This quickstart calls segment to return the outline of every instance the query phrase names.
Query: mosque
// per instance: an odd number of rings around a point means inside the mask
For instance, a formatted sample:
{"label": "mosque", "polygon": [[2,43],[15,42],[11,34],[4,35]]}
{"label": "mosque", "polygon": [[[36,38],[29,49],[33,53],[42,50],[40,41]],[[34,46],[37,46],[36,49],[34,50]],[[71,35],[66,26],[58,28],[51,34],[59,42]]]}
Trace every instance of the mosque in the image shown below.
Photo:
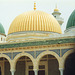
{"label": "mosque", "polygon": [[[52,15],[42,11],[36,10],[36,3],[34,3],[34,9],[33,11],[29,11],[21,14],[16,17],[11,24],[8,31],[8,35],[5,34],[5,31],[1,23],[0,24],[0,75],[63,75],[65,72],[65,75],[75,75],[73,74],[68,72],[68,73],[64,70],[68,69],[71,70],[71,68],[66,68],[68,65],[68,63],[71,58],[68,57],[73,56],[75,43],[75,10],[72,13],[69,18],[66,26],[66,30],[65,30],[63,35],[62,33],[61,26],[64,22],[64,19],[61,17],[60,16],[61,14],[57,7],[55,8],[53,13],[52,14]],[[71,67],[73,67],[71,63],[71,66],[69,65]]]}

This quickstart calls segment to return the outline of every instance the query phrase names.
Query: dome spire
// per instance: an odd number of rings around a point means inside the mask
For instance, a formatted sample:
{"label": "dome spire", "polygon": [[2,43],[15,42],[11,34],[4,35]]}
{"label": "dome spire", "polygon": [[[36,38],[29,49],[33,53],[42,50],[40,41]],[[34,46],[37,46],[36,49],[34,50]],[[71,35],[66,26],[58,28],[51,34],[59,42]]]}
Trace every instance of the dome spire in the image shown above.
{"label": "dome spire", "polygon": [[59,11],[59,9],[57,7],[57,3],[54,10],[55,11]]}
{"label": "dome spire", "polygon": [[57,5],[56,3],[56,7],[57,9]]}
{"label": "dome spire", "polygon": [[34,2],[34,10],[36,10],[36,2]]}

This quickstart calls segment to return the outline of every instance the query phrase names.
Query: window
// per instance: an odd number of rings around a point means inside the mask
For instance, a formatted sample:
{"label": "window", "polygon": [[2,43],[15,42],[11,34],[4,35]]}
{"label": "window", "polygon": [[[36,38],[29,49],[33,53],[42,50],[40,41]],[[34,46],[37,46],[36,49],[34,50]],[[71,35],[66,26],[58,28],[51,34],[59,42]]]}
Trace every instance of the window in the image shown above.
{"label": "window", "polygon": [[1,36],[1,40],[2,42],[2,38]]}
{"label": "window", "polygon": [[54,16],[55,18],[57,17],[55,16]]}

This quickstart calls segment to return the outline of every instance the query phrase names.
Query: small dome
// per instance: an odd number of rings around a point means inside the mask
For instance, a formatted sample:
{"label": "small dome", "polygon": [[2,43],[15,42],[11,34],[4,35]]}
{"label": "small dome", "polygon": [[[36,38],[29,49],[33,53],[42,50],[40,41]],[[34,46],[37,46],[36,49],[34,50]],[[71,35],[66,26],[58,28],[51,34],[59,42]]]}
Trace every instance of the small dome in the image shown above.
{"label": "small dome", "polygon": [[70,16],[67,23],[66,29],[70,28],[75,26],[75,9]]}
{"label": "small dome", "polygon": [[48,31],[57,33],[61,33],[59,34],[63,33],[61,32],[61,28],[59,24],[55,18],[51,15],[41,11],[35,11],[37,10],[33,11],[26,12],[16,17],[11,24],[9,29],[8,34],[15,33],[16,32],[29,31]]}
{"label": "small dome", "polygon": [[0,22],[0,34],[4,34],[5,36],[5,32],[4,28]]}
{"label": "small dome", "polygon": [[56,7],[54,10],[55,11],[59,11]]}

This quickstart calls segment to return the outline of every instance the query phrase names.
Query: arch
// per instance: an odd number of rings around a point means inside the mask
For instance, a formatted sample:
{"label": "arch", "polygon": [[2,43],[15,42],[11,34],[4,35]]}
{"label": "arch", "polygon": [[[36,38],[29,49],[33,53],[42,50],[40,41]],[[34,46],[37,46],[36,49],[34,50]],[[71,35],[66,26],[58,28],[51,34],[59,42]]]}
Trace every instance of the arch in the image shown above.
{"label": "arch", "polygon": [[66,59],[68,55],[69,55],[74,52],[72,51],[74,50],[70,50],[66,52],[63,56],[64,59]]}
{"label": "arch", "polygon": [[13,58],[13,62],[14,66],[13,64],[14,68],[16,68],[16,64],[19,58],[23,56],[26,56],[30,58],[32,62],[33,63],[34,63],[34,59],[30,54],[26,53],[21,53],[17,55],[16,55],[14,59]]}
{"label": "arch", "polygon": [[11,67],[11,60],[8,56],[4,54],[0,54],[0,59],[2,57],[6,58],[9,62],[9,63]]}
{"label": "arch", "polygon": [[60,58],[55,52],[51,51],[46,51],[42,52],[37,58],[38,65],[40,60],[43,56],[44,56],[49,54],[55,56],[59,64],[60,60]]}
{"label": "arch", "polygon": [[74,74],[75,75],[74,69],[75,67],[75,52],[72,50],[68,51],[67,51],[63,57],[65,59],[64,62],[64,75],[73,75]]}
{"label": "arch", "polygon": [[66,52],[63,56],[64,60],[64,65],[65,63],[65,61],[68,56],[72,53],[73,53],[73,50],[70,50]]}

